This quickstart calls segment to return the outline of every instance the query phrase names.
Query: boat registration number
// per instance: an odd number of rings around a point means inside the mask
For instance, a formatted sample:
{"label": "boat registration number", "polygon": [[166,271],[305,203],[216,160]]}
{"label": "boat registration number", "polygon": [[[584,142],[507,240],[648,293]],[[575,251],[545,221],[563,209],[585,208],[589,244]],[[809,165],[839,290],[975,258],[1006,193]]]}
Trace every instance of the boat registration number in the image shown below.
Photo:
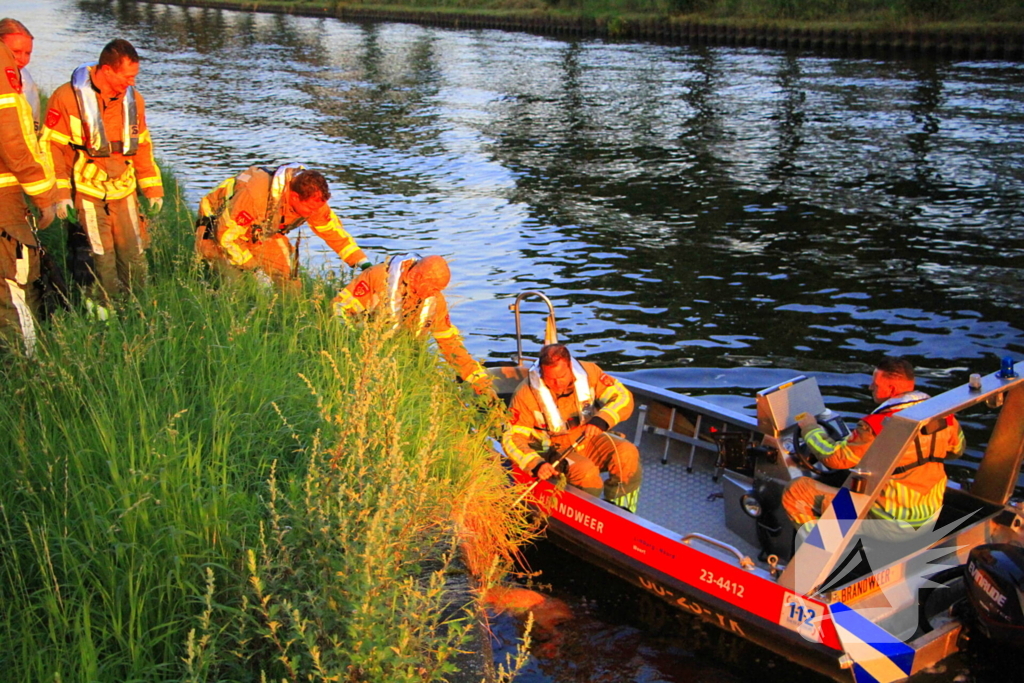
{"label": "boat registration number", "polygon": [[720,576],[717,576],[712,572],[706,569],[701,569],[700,581],[714,585],[724,591],[732,594],[740,598],[744,598],[744,586],[734,581],[731,581]]}

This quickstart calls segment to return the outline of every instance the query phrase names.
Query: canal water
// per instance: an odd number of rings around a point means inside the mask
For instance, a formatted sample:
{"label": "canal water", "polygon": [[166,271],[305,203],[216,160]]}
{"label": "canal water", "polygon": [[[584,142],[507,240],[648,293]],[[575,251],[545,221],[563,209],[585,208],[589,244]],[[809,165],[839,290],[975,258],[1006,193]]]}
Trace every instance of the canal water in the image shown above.
{"label": "canal water", "polygon": [[[159,157],[185,181],[192,206],[206,191],[248,165],[297,161],[325,172],[333,188],[331,204],[374,261],[407,251],[444,254],[453,263],[452,314],[476,357],[507,361],[516,349],[509,303],[520,290],[543,289],[557,305],[561,336],[577,354],[638,379],[749,410],[752,392],[803,372],[816,375],[832,408],[852,417],[870,407],[866,387],[873,361],[883,354],[906,354],[916,363],[927,391],[941,391],[977,372],[993,372],[1003,355],[1024,356],[1024,63],[855,59],[744,48],[671,46],[567,40],[486,30],[468,31],[206,10],[125,1],[5,0],[2,13],[23,20],[36,35],[31,71],[41,87],[50,92],[114,36],[132,40],[144,58],[139,80]],[[567,580],[551,588],[575,608],[579,652],[613,652],[642,659],[644,681],[715,680],[748,674],[685,656],[691,649],[600,613],[598,594]],[[338,270],[338,261],[311,233],[302,239],[303,263],[312,270]],[[574,678],[538,655],[533,681],[630,680],[626,678]],[[960,658],[938,681],[983,676],[984,667]],[[526,315],[527,352],[536,350],[543,327],[536,306]]]}

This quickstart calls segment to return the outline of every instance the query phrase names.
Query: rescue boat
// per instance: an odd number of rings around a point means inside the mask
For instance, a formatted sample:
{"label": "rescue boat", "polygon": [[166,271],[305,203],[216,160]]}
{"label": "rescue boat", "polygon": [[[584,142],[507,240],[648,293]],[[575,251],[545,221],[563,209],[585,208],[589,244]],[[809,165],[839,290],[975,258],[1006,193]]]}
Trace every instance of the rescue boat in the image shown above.
{"label": "rescue boat", "polygon": [[[561,490],[508,464],[515,480],[530,487],[527,502],[546,517],[546,534],[555,544],[640,587],[668,605],[760,645],[838,681],[891,683],[909,678],[956,652],[973,613],[971,597],[976,594],[992,603],[1016,603],[1018,595],[992,597],[998,586],[1021,578],[990,576],[972,558],[993,556],[989,549],[1020,551],[1024,544],[1024,505],[1012,500],[1024,453],[1024,361],[979,378],[893,415],[856,469],[835,473],[820,472],[804,454],[795,416],[808,411],[842,430],[841,422],[830,418],[815,378],[802,375],[755,393],[756,416],[619,376],[634,395],[636,409],[629,419],[613,428],[638,445],[645,473],[635,514],[567,485]],[[897,536],[867,514],[906,447],[920,434],[943,428],[952,413],[972,424],[993,424],[988,442],[971,444],[982,457],[970,487],[949,482],[937,523],[909,535]],[[801,543],[780,505],[781,491],[797,476],[827,478],[842,488],[813,531]],[[489,368],[498,393],[507,400],[530,369],[523,355],[520,310],[523,300],[536,296],[547,303],[549,335],[554,328],[554,309],[541,292],[522,292],[510,307],[516,318],[517,356],[510,365]]]}

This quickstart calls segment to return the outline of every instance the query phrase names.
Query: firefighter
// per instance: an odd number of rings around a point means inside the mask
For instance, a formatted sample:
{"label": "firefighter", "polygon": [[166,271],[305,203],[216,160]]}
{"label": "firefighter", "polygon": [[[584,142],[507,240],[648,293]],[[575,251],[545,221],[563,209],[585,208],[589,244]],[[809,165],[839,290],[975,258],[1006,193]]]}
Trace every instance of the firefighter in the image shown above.
{"label": "firefighter", "polygon": [[103,47],[97,64],[84,64],[75,69],[69,82],[59,86],[50,99],[41,135],[41,141],[55,171],[57,183],[57,214],[61,219],[71,217],[84,228],[91,250],[91,268],[97,281],[86,289],[87,305],[95,303],[100,319],[106,316],[110,298],[144,284],[148,271],[144,250],[149,242],[145,221],[140,215],[136,193],[140,191],[147,198],[151,214],[160,212],[164,193],[159,169],[155,162],[151,138],[146,123],[144,99],[134,86],[140,67],[140,59],[134,47],[127,40],[115,39]]}
{"label": "firefighter", "polygon": [[432,334],[441,353],[454,368],[461,379],[470,384],[477,393],[496,399],[491,381],[484,369],[467,351],[459,331],[451,322],[447,304],[442,292],[450,281],[450,270],[444,258],[434,255],[424,257],[410,256],[392,256],[384,263],[376,265],[363,272],[345,287],[333,301],[335,315],[347,319],[363,315],[379,314],[392,316],[396,325],[402,325],[418,337]]}
{"label": "firefighter", "polygon": [[349,266],[366,269],[370,262],[327,203],[331,195],[325,177],[319,172],[305,169],[300,164],[286,164],[273,169],[254,166],[223,182],[201,200],[197,225],[196,250],[226,278],[233,280],[241,271],[259,269],[280,286],[294,279],[296,250],[286,235],[306,222]]}
{"label": "firefighter", "polygon": [[40,227],[48,227],[55,217],[54,176],[36,139],[30,106],[24,97],[19,62],[27,63],[32,47],[32,37],[20,22],[4,18],[0,23],[0,91],[0,278],[0,336],[9,342],[21,335],[27,355],[32,355],[36,337],[34,317],[39,311],[39,298],[32,283],[39,277],[39,247],[31,227],[25,195],[41,210]]}
{"label": "firefighter", "polygon": [[[596,364],[574,360],[563,344],[549,344],[541,348],[538,360],[513,395],[510,406],[511,419],[502,441],[506,453],[523,470],[539,479],[550,480],[567,462],[567,482],[591,493],[635,513],[642,473],[638,450],[633,443],[608,430],[631,415],[634,403],[632,395],[620,381],[604,373]],[[602,471],[610,475],[602,482]],[[582,435],[582,441],[573,446]]]}
{"label": "firefighter", "polygon": [[40,124],[40,94],[38,88],[27,69],[33,49],[34,37],[24,24],[13,18],[0,19],[0,39],[10,48],[21,75],[22,85],[22,93],[31,108],[36,131],[38,132]]}
{"label": "firefighter", "polygon": [[[965,451],[965,438],[958,421],[949,415],[940,429],[932,434],[919,434],[902,454],[892,475],[869,513],[869,519],[890,521],[882,535],[894,538],[930,529],[940,511],[947,479],[942,460],[948,456],[957,457]],[[897,412],[926,400],[930,396],[915,389],[914,368],[905,358],[885,356],[875,368],[870,390],[878,408],[863,418],[845,439],[835,440],[819,425],[813,416],[801,416],[798,422],[808,450],[817,460],[832,469],[848,470],[858,464],[882,429],[887,418]],[[782,506],[802,536],[808,533],[835,496],[837,489],[826,485],[808,475],[791,481],[783,493]]]}

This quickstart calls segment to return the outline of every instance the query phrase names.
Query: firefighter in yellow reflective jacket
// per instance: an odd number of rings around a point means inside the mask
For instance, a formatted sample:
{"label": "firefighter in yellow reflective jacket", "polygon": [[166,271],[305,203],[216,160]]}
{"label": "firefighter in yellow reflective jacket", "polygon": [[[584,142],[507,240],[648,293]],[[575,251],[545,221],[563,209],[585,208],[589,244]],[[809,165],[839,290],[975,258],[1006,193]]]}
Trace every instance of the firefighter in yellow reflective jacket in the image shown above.
{"label": "firefighter in yellow reflective jacket", "polygon": [[153,147],[146,121],[144,100],[133,85],[139,70],[139,56],[129,41],[115,39],[101,50],[98,65],[80,65],[73,73],[70,81],[58,87],[50,99],[40,139],[56,173],[58,200],[57,216],[68,219],[73,208],[88,238],[97,287],[90,287],[89,297],[106,302],[110,297],[145,283],[148,270],[144,252],[149,242],[144,220],[140,220],[136,191],[141,191],[148,200],[153,214],[160,210],[164,193],[159,169],[154,160]]}
{"label": "firefighter in yellow reflective jacket", "polygon": [[54,178],[37,141],[30,106],[24,96],[20,68],[26,64],[31,53],[33,37],[21,23],[11,19],[3,19],[0,23],[0,147],[0,337],[9,343],[20,335],[29,356],[33,352],[35,340],[35,322],[39,301],[33,283],[39,276],[38,244],[29,224],[25,195],[41,210],[41,227],[47,227],[54,219]]}
{"label": "firefighter in yellow reflective jacket", "polygon": [[367,268],[371,264],[355,241],[343,228],[340,220],[326,203],[331,197],[326,178],[317,171],[306,170],[300,164],[287,164],[274,169],[253,166],[234,177],[227,179],[200,201],[197,234],[197,251],[229,278],[244,270],[259,269],[280,285],[294,278],[296,251],[286,235],[306,222],[349,266]]}
{"label": "firefighter in yellow reflective jacket", "polygon": [[484,369],[467,351],[459,331],[451,322],[447,304],[442,291],[450,282],[450,270],[445,260],[439,256],[434,255],[421,258],[417,256],[395,256],[364,271],[345,287],[333,301],[335,315],[346,319],[364,314],[387,314],[418,337],[433,336],[442,355],[455,369],[461,379],[470,384],[478,394],[496,397],[489,377]]}
{"label": "firefighter in yellow reflective jacket", "polygon": [[[631,416],[634,404],[632,395],[620,381],[606,374],[596,364],[574,360],[564,345],[550,344],[542,348],[537,362],[513,395],[510,406],[511,419],[502,441],[505,452],[523,470],[540,479],[549,479],[558,473],[551,463],[568,450],[563,462],[568,463],[567,483],[610,501],[635,513],[642,472],[638,451],[635,444],[607,430]],[[602,482],[601,472],[608,472],[608,478]],[[572,447],[582,434],[583,439],[577,447]]]}
{"label": "firefighter in yellow reflective jacket", "polygon": [[[953,416],[948,416],[942,428],[931,434],[919,434],[902,454],[892,475],[870,512],[869,519],[889,521],[885,536],[893,538],[930,529],[940,512],[947,479],[942,461],[948,456],[957,457],[964,452],[965,439],[959,424]],[[928,399],[928,395],[915,389],[915,377],[912,365],[903,358],[885,357],[876,367],[870,388],[875,402],[881,404],[871,414],[861,419],[847,438],[836,441],[809,415],[798,421],[808,449],[820,462],[832,469],[850,469],[858,464],[882,429],[888,416]],[[782,504],[789,517],[799,529],[809,530],[830,504],[837,491],[807,475],[791,481],[782,495]]]}
{"label": "firefighter in yellow reflective jacket", "polygon": [[40,95],[39,90],[27,68],[30,61],[34,45],[34,37],[24,24],[12,18],[2,18],[0,22],[0,39],[11,51],[21,75],[22,93],[31,108],[33,121],[37,132],[40,126]]}

